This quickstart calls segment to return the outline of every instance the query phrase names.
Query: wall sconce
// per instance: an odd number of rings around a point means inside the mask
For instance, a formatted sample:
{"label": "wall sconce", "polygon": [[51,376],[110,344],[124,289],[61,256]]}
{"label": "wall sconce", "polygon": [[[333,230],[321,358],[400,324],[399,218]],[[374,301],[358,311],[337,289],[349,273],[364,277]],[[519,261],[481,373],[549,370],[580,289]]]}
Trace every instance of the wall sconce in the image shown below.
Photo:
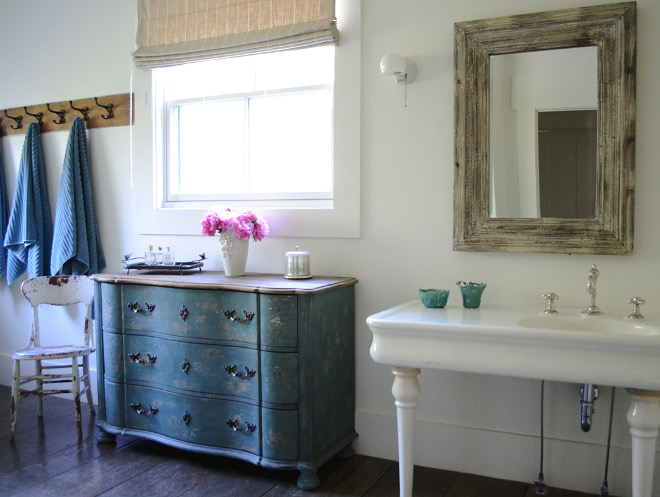
{"label": "wall sconce", "polygon": [[407,107],[407,84],[414,80],[417,72],[417,68],[416,64],[413,60],[394,53],[387,53],[381,58],[380,65],[381,72],[385,75],[393,76],[399,84],[404,84],[404,107]]}
{"label": "wall sconce", "polygon": [[394,53],[387,53],[382,58],[380,62],[380,69],[383,74],[393,76],[399,84],[407,84],[412,82],[415,78],[417,70],[417,66],[413,60]]}

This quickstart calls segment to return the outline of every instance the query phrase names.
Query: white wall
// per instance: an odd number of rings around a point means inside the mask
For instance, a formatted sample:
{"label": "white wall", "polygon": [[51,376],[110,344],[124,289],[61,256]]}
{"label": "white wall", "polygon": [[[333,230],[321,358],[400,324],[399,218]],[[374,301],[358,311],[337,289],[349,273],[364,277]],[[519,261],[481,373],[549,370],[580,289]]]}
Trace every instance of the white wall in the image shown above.
{"label": "white wall", "polygon": [[[660,4],[655,0],[638,0],[637,166],[635,251],[631,257],[452,252],[453,124],[453,23],[464,20],[603,3],[599,0],[462,0],[362,0],[361,213],[362,234],[360,239],[301,239],[271,238],[252,246],[247,270],[281,273],[284,252],[298,243],[310,251],[315,274],[355,275],[360,281],[357,288],[357,431],[361,434],[354,447],[360,453],[396,459],[395,412],[390,392],[392,379],[387,367],[375,364],[369,357],[370,333],[364,322],[367,315],[415,298],[418,287],[452,287],[458,279],[489,282],[483,301],[490,305],[521,303],[542,306],[541,293],[552,290],[561,296],[560,305],[586,305],[586,273],[593,262],[600,268],[599,305],[605,310],[622,307],[633,294],[646,298],[645,315],[659,314],[660,234],[656,220],[660,199],[655,192],[660,182],[660,170],[655,163],[660,150],[655,134],[660,125],[660,101],[655,94],[660,71],[656,50],[660,43]],[[130,91],[131,59],[136,21],[135,1],[36,0],[25,2],[0,0],[0,42],[5,49],[0,53],[0,109]],[[538,383],[525,380],[428,371],[421,375],[422,393],[417,414],[416,463],[526,481],[531,481],[538,475]],[[602,388],[591,433],[583,434],[579,427],[579,386],[552,382],[546,386],[546,481],[551,485],[597,493],[602,479],[610,388]],[[90,131],[94,183],[101,236],[111,271],[119,271],[122,252],[139,251],[152,240],[136,235],[129,128],[112,128]],[[29,312],[16,283],[0,285],[0,383],[10,384],[10,351],[24,343]],[[618,389],[609,484],[613,495],[630,496],[630,455],[625,414],[628,394]],[[408,86],[408,108],[404,108],[403,87],[380,74],[378,63],[383,54],[392,51],[414,58],[419,66],[418,78]],[[43,136],[51,206],[54,211],[66,133],[50,133]],[[174,235],[160,239],[182,255],[204,251],[212,256],[207,268],[219,268],[217,239]],[[11,199],[22,141],[21,136],[1,139]],[[656,461],[656,492],[660,487],[659,457]],[[458,291],[450,294],[450,303],[459,303]],[[134,163],[132,168],[145,168],[150,164]]]}

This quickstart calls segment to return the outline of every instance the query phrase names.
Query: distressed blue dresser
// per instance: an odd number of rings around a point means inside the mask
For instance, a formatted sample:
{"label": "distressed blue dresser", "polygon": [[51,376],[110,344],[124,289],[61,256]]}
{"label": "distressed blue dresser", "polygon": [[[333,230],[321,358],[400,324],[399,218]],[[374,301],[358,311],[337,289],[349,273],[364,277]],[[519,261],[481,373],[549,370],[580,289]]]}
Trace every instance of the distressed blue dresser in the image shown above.
{"label": "distressed blue dresser", "polygon": [[354,428],[355,401],[354,328],[354,278],[316,277],[306,280],[288,280],[279,275],[251,274],[238,278],[227,278],[220,272],[200,272],[188,274],[94,274],[96,289],[95,301],[99,415],[99,442],[113,442],[117,433],[143,437],[184,449],[239,458],[265,467],[299,470],[298,487],[311,490],[319,485],[317,468],[335,454],[351,454],[351,443],[357,435]]}

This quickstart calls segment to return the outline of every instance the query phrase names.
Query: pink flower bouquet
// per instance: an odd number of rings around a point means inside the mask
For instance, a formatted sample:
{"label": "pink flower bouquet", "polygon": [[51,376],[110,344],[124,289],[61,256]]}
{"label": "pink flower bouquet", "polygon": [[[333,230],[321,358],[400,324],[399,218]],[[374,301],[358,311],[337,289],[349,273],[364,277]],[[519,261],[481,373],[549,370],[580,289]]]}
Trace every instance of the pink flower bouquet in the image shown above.
{"label": "pink flower bouquet", "polygon": [[202,236],[213,236],[217,233],[229,232],[233,231],[238,239],[247,239],[251,238],[256,241],[260,241],[267,237],[269,233],[269,227],[265,219],[248,210],[237,210],[229,208],[213,208],[208,211],[201,220]]}

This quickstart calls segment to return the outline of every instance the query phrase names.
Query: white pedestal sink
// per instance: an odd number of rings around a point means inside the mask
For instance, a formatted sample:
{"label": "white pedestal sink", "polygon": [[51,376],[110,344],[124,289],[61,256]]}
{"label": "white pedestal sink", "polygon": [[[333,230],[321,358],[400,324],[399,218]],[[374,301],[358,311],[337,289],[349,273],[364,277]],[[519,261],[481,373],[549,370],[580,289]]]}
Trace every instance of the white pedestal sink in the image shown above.
{"label": "white pedestal sink", "polygon": [[428,368],[549,380],[626,387],[631,394],[632,402],[627,416],[633,441],[633,497],[651,497],[655,448],[660,422],[660,320],[629,320],[625,312],[588,316],[575,309],[560,309],[559,314],[545,314],[537,308],[497,308],[485,306],[478,309],[466,309],[454,306],[438,309],[425,308],[419,301],[413,301],[370,316],[366,321],[373,334],[371,356],[376,362],[392,366],[394,381],[392,390],[397,408],[401,497],[410,497],[412,493],[413,448],[412,443],[416,400],[420,392],[417,377],[421,369]]}

